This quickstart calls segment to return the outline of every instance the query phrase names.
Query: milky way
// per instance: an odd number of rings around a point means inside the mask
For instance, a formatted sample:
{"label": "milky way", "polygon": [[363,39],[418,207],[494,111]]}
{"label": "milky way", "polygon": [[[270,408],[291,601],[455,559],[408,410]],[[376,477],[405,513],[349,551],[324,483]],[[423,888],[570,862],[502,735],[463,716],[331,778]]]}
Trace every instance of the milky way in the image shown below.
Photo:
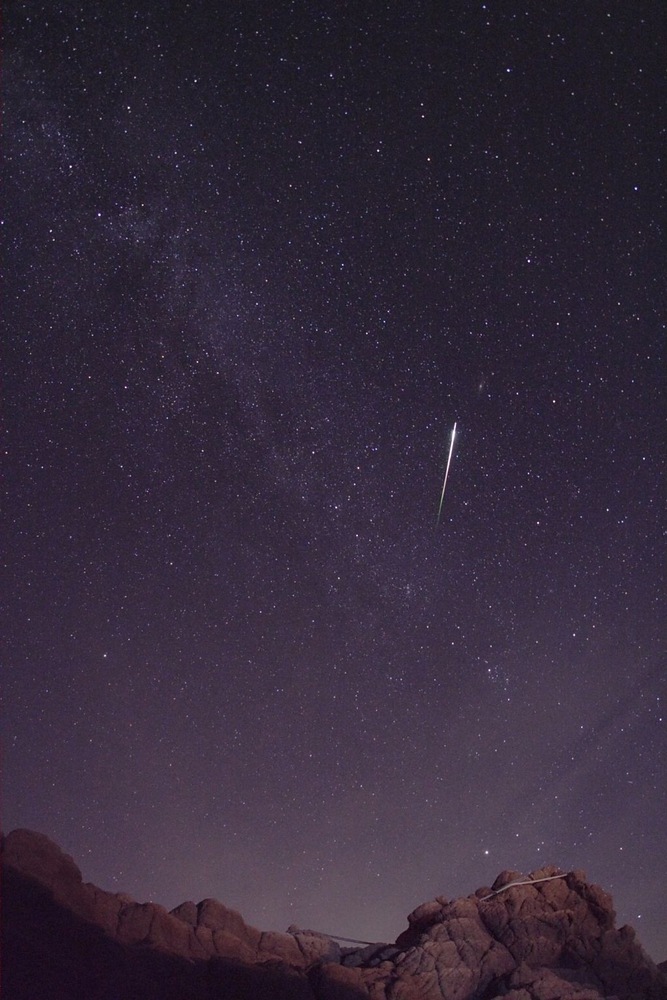
{"label": "milky way", "polygon": [[[658,5],[472,4],[241,4],[19,3],[7,10],[5,31],[6,265],[7,586],[3,829],[26,825],[48,834],[77,859],[87,881],[167,905],[214,895],[263,929],[296,924],[365,940],[394,940],[412,907],[432,897],[472,892],[507,868],[526,873],[550,862],[582,870],[613,893],[621,922],[631,922],[655,959],[665,959],[665,699],[662,487],[665,445],[661,366],[665,305],[657,143],[660,29]],[[456,419],[455,470],[435,533],[434,506],[442,484],[443,449]]]}

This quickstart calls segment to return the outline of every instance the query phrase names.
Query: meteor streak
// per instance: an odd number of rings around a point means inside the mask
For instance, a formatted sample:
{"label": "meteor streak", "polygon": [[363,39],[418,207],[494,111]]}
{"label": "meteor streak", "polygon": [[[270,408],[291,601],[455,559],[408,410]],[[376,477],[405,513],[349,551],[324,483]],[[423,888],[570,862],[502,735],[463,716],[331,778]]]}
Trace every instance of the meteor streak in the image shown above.
{"label": "meteor streak", "polygon": [[456,423],[455,421],[451,434],[450,444],[448,458],[444,478],[442,490],[436,523],[436,530],[439,525],[446,487],[452,457],[456,431]]}

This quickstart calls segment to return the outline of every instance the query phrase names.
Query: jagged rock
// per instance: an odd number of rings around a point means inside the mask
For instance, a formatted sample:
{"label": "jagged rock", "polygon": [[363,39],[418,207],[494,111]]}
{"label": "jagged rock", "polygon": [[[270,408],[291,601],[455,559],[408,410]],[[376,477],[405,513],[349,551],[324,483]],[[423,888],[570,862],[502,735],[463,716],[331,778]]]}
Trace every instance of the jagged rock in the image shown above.
{"label": "jagged rock", "polygon": [[191,901],[186,901],[170,911],[171,915],[181,920],[185,923],[193,928],[197,926],[198,916],[198,909],[196,904]]}
{"label": "jagged rock", "polygon": [[114,1000],[292,1000],[501,1000],[667,1000],[667,976],[644,954],[631,927],[616,929],[612,900],[602,889],[587,882],[584,872],[544,868],[528,876],[512,871],[503,871],[491,887],[449,902],[443,895],[414,909],[396,943],[344,949],[326,935],[292,926],[287,933],[262,932],[247,924],[239,913],[212,899],[183,903],[170,913],[154,903],[138,903],[127,895],[107,893],[83,881],[75,862],[41,834],[18,830],[3,838],[3,954],[5,961],[2,1000]]}
{"label": "jagged rock", "polygon": [[338,963],[341,958],[341,946],[331,938],[321,932],[300,929],[292,924],[288,929],[288,934],[293,935],[305,961],[306,967],[322,962],[331,962]]}

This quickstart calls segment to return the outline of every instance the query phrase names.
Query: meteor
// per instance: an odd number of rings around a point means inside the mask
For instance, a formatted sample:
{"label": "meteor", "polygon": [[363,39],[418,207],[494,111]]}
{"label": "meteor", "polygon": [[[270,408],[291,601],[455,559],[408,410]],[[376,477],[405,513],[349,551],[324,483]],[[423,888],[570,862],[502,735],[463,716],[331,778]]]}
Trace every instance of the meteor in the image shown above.
{"label": "meteor", "polygon": [[456,432],[456,423],[455,421],[451,434],[449,451],[444,478],[442,490],[436,523],[436,529],[439,525],[440,519],[444,498],[453,451]]}

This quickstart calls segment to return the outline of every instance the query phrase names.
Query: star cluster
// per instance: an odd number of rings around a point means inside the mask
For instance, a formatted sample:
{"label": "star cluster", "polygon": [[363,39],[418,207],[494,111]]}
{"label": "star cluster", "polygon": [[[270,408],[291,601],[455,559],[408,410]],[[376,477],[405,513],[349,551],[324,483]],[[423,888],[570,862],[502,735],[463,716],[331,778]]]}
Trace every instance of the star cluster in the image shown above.
{"label": "star cluster", "polygon": [[[6,24],[6,369],[8,589],[5,703],[5,828],[28,825],[56,838],[97,885],[168,905],[214,895],[260,927],[283,929],[291,922],[364,940],[396,938],[413,906],[436,895],[468,893],[506,868],[528,871],[548,862],[582,869],[614,894],[620,920],[633,923],[655,959],[664,960],[665,694],[662,555],[664,257],[657,219],[658,7],[646,0],[622,9],[591,0],[578,11],[553,3],[220,4],[187,1],[174,7],[18,1]],[[441,517],[436,519],[452,425],[458,430]]]}

